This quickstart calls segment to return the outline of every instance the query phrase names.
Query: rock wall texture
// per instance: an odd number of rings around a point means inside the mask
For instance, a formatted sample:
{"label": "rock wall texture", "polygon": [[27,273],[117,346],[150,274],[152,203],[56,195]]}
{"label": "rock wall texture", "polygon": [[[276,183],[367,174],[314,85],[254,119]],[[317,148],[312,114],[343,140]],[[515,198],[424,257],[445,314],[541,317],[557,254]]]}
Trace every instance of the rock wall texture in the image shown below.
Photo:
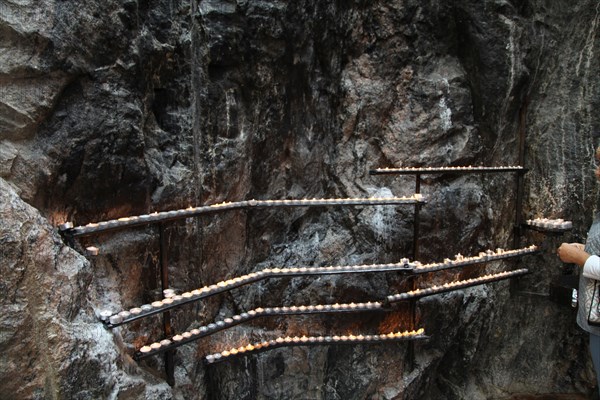
{"label": "rock wall texture", "polygon": [[[552,250],[563,240],[583,240],[597,204],[598,188],[592,173],[593,135],[600,131],[599,42],[600,4],[595,0],[556,1],[538,0],[367,1],[123,0],[68,2],[52,0],[4,0],[0,5],[0,233],[1,266],[0,398],[141,399],[508,399],[522,394],[571,393],[587,396],[595,385],[585,335],[575,326],[573,309],[549,299],[550,286],[564,273]],[[413,178],[369,176],[368,170],[379,166],[518,165],[520,132],[526,133],[523,217],[563,217],[574,221],[575,231],[563,239],[525,231],[520,243],[541,245],[545,253],[520,262],[500,263],[419,278],[420,285],[523,265],[534,272],[515,284],[499,283],[427,298],[418,304],[418,321],[432,337],[427,343],[283,348],[206,368],[199,360],[204,354],[264,338],[291,335],[403,330],[409,319],[406,309],[387,314],[263,319],[218,334],[176,351],[176,386],[167,385],[160,356],[137,364],[130,355],[143,344],[161,338],[160,319],[151,318],[107,332],[95,317],[99,310],[127,308],[159,298],[158,232],[152,227],[82,239],[69,248],[55,230],[56,224],[70,220],[77,224],[193,205],[249,199],[356,197],[413,194]],[[414,211],[403,207],[238,211],[174,223],[167,227],[171,287],[184,291],[271,266],[337,265],[394,261],[411,254]],[[427,176],[420,189],[430,199],[420,212],[420,260],[426,262],[513,244],[516,192],[515,175]],[[172,313],[176,332],[257,307],[375,300],[408,287],[404,278],[391,273],[342,277],[276,279],[245,287]],[[101,255],[88,260],[79,253],[87,245],[99,246]]]}

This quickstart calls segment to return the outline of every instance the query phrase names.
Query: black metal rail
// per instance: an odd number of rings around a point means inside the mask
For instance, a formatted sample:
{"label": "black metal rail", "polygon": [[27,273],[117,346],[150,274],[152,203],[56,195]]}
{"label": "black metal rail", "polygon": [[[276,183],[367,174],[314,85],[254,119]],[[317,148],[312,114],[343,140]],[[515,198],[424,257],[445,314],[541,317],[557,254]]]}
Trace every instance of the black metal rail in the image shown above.
{"label": "black metal rail", "polygon": [[495,167],[473,166],[448,166],[446,167],[410,167],[388,168],[379,168],[368,171],[372,175],[384,175],[388,174],[403,175],[439,174],[452,173],[456,174],[479,173],[495,173],[518,172],[527,172],[526,168],[519,166],[501,166]]}
{"label": "black metal rail", "polygon": [[173,308],[198,301],[202,299],[262,280],[270,278],[295,277],[317,275],[324,275],[358,273],[387,272],[402,272],[411,273],[415,265],[404,260],[399,263],[346,266],[312,267],[290,268],[271,268],[241,276],[188,292],[128,310],[115,313],[109,312],[102,312],[100,317],[108,328],[113,328],[143,318],[167,311]]}
{"label": "black metal rail", "polygon": [[68,222],[58,226],[62,234],[72,237],[80,237],[152,224],[161,223],[195,217],[207,214],[241,209],[264,208],[335,206],[367,206],[421,204],[426,201],[420,196],[411,197],[369,198],[310,199],[290,200],[252,200],[236,202],[226,202],[207,206],[193,207],[183,209],[159,212],[136,216],[125,217],[106,221],[90,223],[86,225],[76,226]]}
{"label": "black metal rail", "polygon": [[529,269],[519,269],[517,270],[501,272],[501,273],[485,275],[480,277],[466,280],[447,283],[440,285],[435,285],[429,288],[417,289],[407,292],[388,296],[383,304],[384,307],[390,304],[402,301],[410,300],[457,290],[488,283],[495,282],[524,275],[529,273]]}
{"label": "black metal rail", "polygon": [[349,266],[310,267],[288,268],[270,268],[220,282],[148,304],[114,313],[102,311],[100,318],[108,328],[112,328],[173,309],[178,307],[246,285],[270,278],[297,277],[303,276],[360,273],[398,272],[419,274],[460,267],[538,253],[539,251],[535,245],[519,249],[509,250],[498,249],[480,252],[478,256],[465,256],[457,255],[455,260],[447,259],[440,263],[423,264],[403,259],[399,263],[383,264],[372,264]]}
{"label": "black metal rail", "polygon": [[134,359],[139,360],[170,350],[199,339],[203,337],[212,335],[222,330],[228,329],[239,324],[245,323],[261,317],[285,316],[311,314],[352,313],[357,312],[390,311],[390,308],[384,309],[381,302],[369,302],[365,303],[333,304],[299,306],[262,308],[262,307],[229,317],[219,321],[187,331],[166,339],[146,345],[134,354]]}
{"label": "black metal rail", "polygon": [[280,337],[276,339],[238,347],[218,353],[211,354],[204,357],[204,361],[208,365],[214,364],[234,358],[262,352],[282,347],[329,345],[351,344],[349,345],[364,344],[374,344],[392,342],[410,341],[419,340],[426,340],[430,338],[424,334],[424,330],[422,328],[415,331],[395,332],[386,334],[372,335],[360,335],[324,336]]}

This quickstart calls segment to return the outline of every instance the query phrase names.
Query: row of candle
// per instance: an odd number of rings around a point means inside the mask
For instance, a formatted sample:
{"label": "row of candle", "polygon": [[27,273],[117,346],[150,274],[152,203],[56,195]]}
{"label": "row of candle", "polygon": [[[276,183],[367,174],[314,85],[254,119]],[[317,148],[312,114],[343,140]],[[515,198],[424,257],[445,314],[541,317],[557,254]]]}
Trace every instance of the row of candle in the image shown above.
{"label": "row of candle", "polygon": [[419,193],[408,197],[393,197],[359,198],[307,199],[283,200],[252,200],[236,202],[223,202],[208,206],[194,207],[183,209],[146,214],[138,216],[124,217],[112,220],[104,221],[75,227],[69,222],[59,225],[59,229],[64,230],[69,230],[74,234],[85,234],[108,229],[152,222],[173,218],[183,218],[225,209],[230,209],[252,207],[295,206],[348,205],[371,205],[410,204],[423,201],[423,198]]}
{"label": "row of candle", "polygon": [[153,350],[157,350],[164,346],[183,341],[187,342],[216,332],[250,320],[261,316],[293,314],[312,313],[326,313],[337,312],[360,311],[371,311],[383,308],[381,302],[368,302],[366,303],[333,304],[319,305],[298,306],[263,308],[261,307],[208,324],[174,336],[170,340],[168,339],[150,344],[145,346],[140,349],[140,353],[147,353]]}
{"label": "row of candle", "polygon": [[374,343],[388,341],[406,340],[420,338],[424,337],[424,329],[421,328],[417,330],[400,332],[392,332],[387,334],[371,335],[358,335],[324,336],[280,337],[276,339],[243,346],[208,355],[205,358],[206,362],[210,364],[220,361],[233,356],[251,353],[256,351],[274,348],[289,345],[306,345],[329,344],[352,343]]}
{"label": "row of candle", "polygon": [[527,225],[541,228],[550,229],[554,229],[563,230],[572,229],[573,226],[572,221],[566,221],[563,219],[561,219],[535,218],[537,219],[529,219],[526,221]]}
{"label": "row of candle", "polygon": [[448,268],[455,266],[462,266],[476,263],[493,261],[494,260],[517,256],[522,256],[528,254],[534,253],[538,251],[538,247],[534,245],[531,245],[527,247],[516,249],[506,250],[498,247],[495,251],[490,249],[480,253],[476,256],[464,256],[460,253],[455,256],[454,260],[447,258],[445,258],[443,262],[439,263],[422,264],[418,261],[414,261],[414,272],[419,273],[428,272]]}
{"label": "row of candle", "polygon": [[392,295],[387,297],[387,302],[393,302],[431,295],[443,292],[482,284],[501,280],[528,273],[528,269],[519,269],[517,270],[509,271],[493,274],[486,275],[476,278],[464,280],[445,283],[442,285],[437,285],[427,288],[412,290],[408,292]]}
{"label": "row of candle", "polygon": [[520,166],[502,166],[492,167],[474,166],[468,165],[470,166],[452,166],[430,167],[394,167],[390,168],[388,167],[375,169],[376,172],[385,171],[385,172],[408,171],[420,172],[423,171],[467,171],[471,170],[484,171],[493,171],[516,170],[524,168]]}
{"label": "row of candle", "polygon": [[124,311],[114,313],[110,311],[103,311],[99,314],[101,320],[115,326],[134,320],[146,315],[152,315],[156,313],[237,287],[266,278],[279,276],[348,273],[398,271],[410,270],[421,273],[459,266],[513,256],[519,256],[537,251],[535,244],[521,249],[507,250],[499,248],[494,251],[479,252],[479,256],[466,257],[457,253],[455,260],[445,259],[443,263],[422,264],[418,261],[410,262],[408,258],[403,258],[399,263],[383,264],[369,264],[350,266],[271,268],[230,279],[177,295],[165,296],[167,298]]}

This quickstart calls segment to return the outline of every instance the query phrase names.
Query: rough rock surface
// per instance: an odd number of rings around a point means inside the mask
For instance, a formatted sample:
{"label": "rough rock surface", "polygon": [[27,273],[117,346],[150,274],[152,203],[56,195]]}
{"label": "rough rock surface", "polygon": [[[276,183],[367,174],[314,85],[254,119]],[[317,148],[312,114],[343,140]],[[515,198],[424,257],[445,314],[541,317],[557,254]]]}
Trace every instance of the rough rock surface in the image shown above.
{"label": "rough rock surface", "polygon": [[[546,253],[517,263],[500,263],[419,278],[417,285],[525,265],[534,272],[516,284],[501,283],[433,297],[419,302],[418,319],[432,338],[413,347],[406,344],[284,348],[205,368],[198,357],[233,345],[284,335],[389,331],[407,326],[406,308],[394,313],[340,317],[263,318],[177,350],[175,387],[166,385],[160,357],[136,364],[128,357],[136,347],[161,337],[160,321],[155,317],[108,332],[94,318],[97,310],[127,308],[159,298],[158,234],[152,227],[79,240],[75,249],[96,244],[102,253],[89,262],[62,242],[51,226],[69,220],[78,224],[158,210],[255,198],[266,199],[409,195],[415,190],[413,177],[370,177],[368,169],[388,166],[517,165],[520,131],[526,132],[523,217],[564,217],[574,221],[575,229],[569,240],[583,240],[599,195],[592,172],[593,134],[600,131],[598,74],[600,6],[593,0],[568,2],[486,0],[422,1],[282,1],[206,0],[192,2],[117,0],[86,2],[7,0],[0,7],[0,247],[2,262],[0,397],[16,392],[21,398],[400,399],[510,399],[514,394],[591,393],[593,377],[584,336],[575,326],[573,311],[546,296],[562,270],[552,251],[561,239],[525,232],[521,243],[539,243]],[[406,207],[238,211],[174,223],[167,228],[171,287],[186,291],[268,266],[331,265],[394,261],[411,254],[414,212]],[[516,191],[514,175],[426,176],[421,188],[430,201],[420,212],[420,259],[425,262],[512,245]],[[276,279],[245,287],[172,313],[176,332],[255,307],[376,300],[408,286],[396,273],[365,276]]]}

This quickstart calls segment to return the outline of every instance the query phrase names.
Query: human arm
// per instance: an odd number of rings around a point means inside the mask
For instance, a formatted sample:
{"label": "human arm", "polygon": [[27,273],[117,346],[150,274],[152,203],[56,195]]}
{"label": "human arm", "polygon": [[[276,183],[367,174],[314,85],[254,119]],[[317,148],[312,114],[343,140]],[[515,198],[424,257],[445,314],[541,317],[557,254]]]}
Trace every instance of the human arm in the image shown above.
{"label": "human arm", "polygon": [[585,277],[600,280],[600,258],[596,255],[591,255],[584,250],[584,245],[577,243],[562,243],[560,247],[558,248],[557,253],[562,262],[579,265],[582,269],[582,273]]}

